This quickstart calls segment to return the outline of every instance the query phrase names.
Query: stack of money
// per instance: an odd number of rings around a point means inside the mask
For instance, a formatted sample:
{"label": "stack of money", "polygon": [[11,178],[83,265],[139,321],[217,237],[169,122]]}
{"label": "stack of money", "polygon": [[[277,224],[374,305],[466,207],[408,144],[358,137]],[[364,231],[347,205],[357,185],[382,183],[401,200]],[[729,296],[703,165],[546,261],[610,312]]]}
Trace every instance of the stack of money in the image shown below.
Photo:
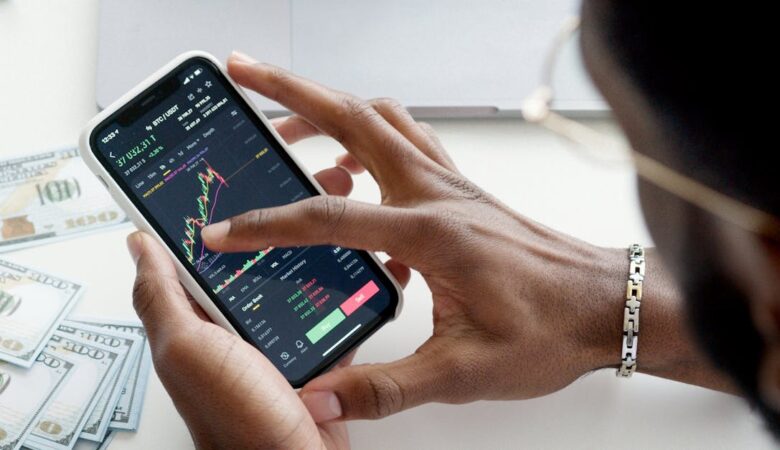
{"label": "stack of money", "polygon": [[86,233],[93,232],[128,223],[126,214],[117,206],[101,183],[89,170],[79,156],[78,148],[70,148],[0,161],[0,252],[6,252]]}
{"label": "stack of money", "polygon": [[75,448],[103,448],[115,431],[137,429],[151,363],[150,352],[143,327],[136,322],[69,316],[70,311],[83,291],[83,287],[76,283],[0,259],[0,450],[21,448],[65,450]]}

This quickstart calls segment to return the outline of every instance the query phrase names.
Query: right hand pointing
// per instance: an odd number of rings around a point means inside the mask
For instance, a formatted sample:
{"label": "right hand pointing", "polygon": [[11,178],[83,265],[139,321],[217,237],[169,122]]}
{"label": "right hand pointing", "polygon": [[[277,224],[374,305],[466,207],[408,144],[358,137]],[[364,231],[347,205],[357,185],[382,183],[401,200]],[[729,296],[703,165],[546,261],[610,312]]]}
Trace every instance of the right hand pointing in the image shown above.
{"label": "right hand pointing", "polygon": [[[398,265],[409,266],[422,274],[433,295],[433,335],[412,354],[397,362],[338,368],[308,383],[302,390],[302,399],[318,422],[340,419],[378,418],[427,402],[463,403],[480,399],[519,399],[539,396],[561,389],[588,371],[611,364],[617,359],[610,344],[620,341],[620,317],[620,287],[625,285],[624,252],[597,248],[544,227],[514,212],[461,175],[428,126],[414,121],[406,110],[389,100],[363,101],[235,53],[229,60],[230,75],[239,83],[285,106],[296,114],[290,120],[311,133],[327,134],[342,143],[350,155],[341,161],[354,172],[364,166],[381,187],[381,205],[358,202],[335,196],[318,196],[285,206],[252,211],[203,229],[202,236],[208,247],[216,251],[249,251],[272,246],[295,246],[325,244],[387,252]],[[601,314],[605,303],[615,314]]]}

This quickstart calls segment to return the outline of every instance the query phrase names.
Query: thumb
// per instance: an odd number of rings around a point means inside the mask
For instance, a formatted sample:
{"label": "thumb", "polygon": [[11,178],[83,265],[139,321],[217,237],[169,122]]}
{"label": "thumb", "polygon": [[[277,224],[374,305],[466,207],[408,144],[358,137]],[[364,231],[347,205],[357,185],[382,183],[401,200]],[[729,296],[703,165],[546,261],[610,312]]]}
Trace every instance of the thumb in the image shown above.
{"label": "thumb", "polygon": [[127,237],[128,250],[136,264],[137,275],[133,288],[133,305],[137,314],[141,320],[151,341],[157,341],[172,330],[180,330],[198,318],[187,299],[186,293],[179,282],[175,267],[170,257],[162,246],[150,236],[142,232],[134,232]]}
{"label": "thumb", "polygon": [[309,382],[301,391],[301,398],[315,421],[319,423],[337,420],[368,419],[382,418],[424,403],[442,400],[450,383],[441,375],[442,365],[433,362],[431,355],[423,355],[416,353],[401,360],[387,364],[370,364],[347,367],[335,370]]}

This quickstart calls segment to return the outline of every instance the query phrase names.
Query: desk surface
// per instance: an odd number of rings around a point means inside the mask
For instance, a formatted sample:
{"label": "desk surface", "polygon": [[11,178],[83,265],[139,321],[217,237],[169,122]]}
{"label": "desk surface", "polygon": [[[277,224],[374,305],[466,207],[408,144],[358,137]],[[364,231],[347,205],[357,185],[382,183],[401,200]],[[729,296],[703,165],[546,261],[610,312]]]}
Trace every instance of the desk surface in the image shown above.
{"label": "desk surface", "polygon": [[[590,375],[554,395],[523,402],[479,402],[463,406],[426,405],[381,421],[350,423],[353,448],[626,448],[775,448],[758,420],[738,398],[639,374],[630,380],[617,380],[610,370]],[[433,123],[456,162],[469,177],[516,209],[545,224],[598,244],[622,247],[633,241],[651,243],[638,208],[632,171],[628,169],[602,168],[570,152],[564,143],[542,131],[516,121],[442,121]],[[96,47],[97,1],[0,0],[0,157],[75,144],[82,125],[96,112],[94,90]],[[119,317],[134,316],[129,297],[134,271],[123,242],[129,227],[2,256],[84,281],[89,287],[76,312]],[[388,361],[411,353],[431,332],[431,295],[419,276],[414,276],[407,290],[407,305],[401,317],[367,342],[358,354],[358,362]],[[111,449],[191,448],[190,436],[157,378],[153,373],[138,433],[119,433]],[[293,147],[311,170],[329,166],[340,149],[334,142],[318,138]],[[376,202],[379,193],[365,174],[357,179],[355,197]],[[611,123],[596,123],[609,131]]]}

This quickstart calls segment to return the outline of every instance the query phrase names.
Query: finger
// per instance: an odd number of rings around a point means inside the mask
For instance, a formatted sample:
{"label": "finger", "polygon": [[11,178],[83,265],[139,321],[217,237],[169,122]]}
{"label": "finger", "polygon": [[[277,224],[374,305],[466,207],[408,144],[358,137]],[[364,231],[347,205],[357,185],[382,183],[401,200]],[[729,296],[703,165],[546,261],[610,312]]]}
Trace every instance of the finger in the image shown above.
{"label": "finger", "polygon": [[259,63],[244,55],[235,53],[228,59],[228,69],[232,77],[239,83],[279,103],[300,115],[320,130],[342,143],[372,174],[382,187],[390,186],[389,181],[408,176],[410,171],[426,166],[426,158],[401,134],[389,124],[368,104],[353,96],[326,88],[312,81],[297,76],[277,67]]}
{"label": "finger", "polygon": [[302,140],[322,134],[319,130],[303,118],[297,115],[293,115],[285,117],[275,118],[271,120],[272,125],[288,145],[292,145]]}
{"label": "finger", "polygon": [[430,139],[439,150],[441,157],[448,161],[452,169],[451,170],[457,171],[457,167],[449,152],[447,152],[438,135],[432,125],[426,122],[417,122],[418,126],[430,137]]}
{"label": "finger", "polygon": [[[354,360],[359,349],[360,348],[356,348],[349,353],[340,360],[334,367],[335,368],[341,368],[350,366]],[[303,392],[299,392],[299,396],[301,393]]]}
{"label": "finger", "polygon": [[345,168],[338,166],[334,167],[328,168],[314,174],[314,177],[326,192],[330,195],[347,196],[351,193],[353,186],[353,181],[351,175]]}
{"label": "finger", "polygon": [[365,171],[365,167],[352,155],[350,153],[346,153],[341,155],[336,158],[336,164],[343,167],[353,174],[359,174]]}
{"label": "finger", "polygon": [[170,330],[180,330],[191,324],[196,323],[199,319],[187,300],[187,295],[180,283],[172,260],[163,247],[147,234],[140,232],[135,232],[128,236],[127,241],[128,248],[137,266],[137,274],[133,290],[133,305],[139,317],[143,323],[150,340],[155,341],[161,338]]}
{"label": "finger", "polygon": [[443,374],[433,357],[416,353],[406,358],[389,364],[377,364],[359,365],[337,369],[313,380],[306,385],[301,392],[301,398],[315,421],[319,423],[337,420],[368,419],[382,418],[424,403],[443,400],[446,391],[451,384],[448,374]]}
{"label": "finger", "polygon": [[428,130],[424,129],[422,125],[417,123],[411,116],[406,108],[401,105],[398,101],[390,98],[377,98],[369,101],[376,111],[380,113],[386,121],[402,134],[414,145],[427,156],[440,165],[452,171],[458,171],[451,161],[438,140],[431,137],[432,129],[427,123]]}
{"label": "finger", "polygon": [[394,259],[389,259],[385,264],[386,268],[390,271],[393,276],[402,288],[405,288],[408,284],[410,280],[411,276],[411,271],[409,267]]}
{"label": "finger", "polygon": [[349,200],[343,197],[325,195],[313,197],[291,204],[270,208],[255,210],[203,228],[201,235],[207,247],[214,251],[227,252],[250,251],[270,246],[283,247],[328,244],[374,251],[386,251],[405,263],[414,264],[404,259],[409,257],[409,248],[419,247],[414,253],[419,256],[426,253],[420,250],[419,233],[420,227],[433,226],[427,220],[433,220],[421,210],[376,205]]}
{"label": "finger", "polygon": [[[457,167],[449,154],[445,149],[435,131],[431,125],[425,122],[416,122],[413,128],[420,129],[416,133],[420,131],[428,136],[429,144],[428,154],[435,155],[434,159],[442,162],[442,165],[450,170],[457,172]],[[353,174],[361,174],[365,169],[360,162],[349,153],[345,153],[336,158],[336,164],[344,167]],[[392,124],[386,115],[385,118]],[[407,138],[411,138],[407,134]]]}

